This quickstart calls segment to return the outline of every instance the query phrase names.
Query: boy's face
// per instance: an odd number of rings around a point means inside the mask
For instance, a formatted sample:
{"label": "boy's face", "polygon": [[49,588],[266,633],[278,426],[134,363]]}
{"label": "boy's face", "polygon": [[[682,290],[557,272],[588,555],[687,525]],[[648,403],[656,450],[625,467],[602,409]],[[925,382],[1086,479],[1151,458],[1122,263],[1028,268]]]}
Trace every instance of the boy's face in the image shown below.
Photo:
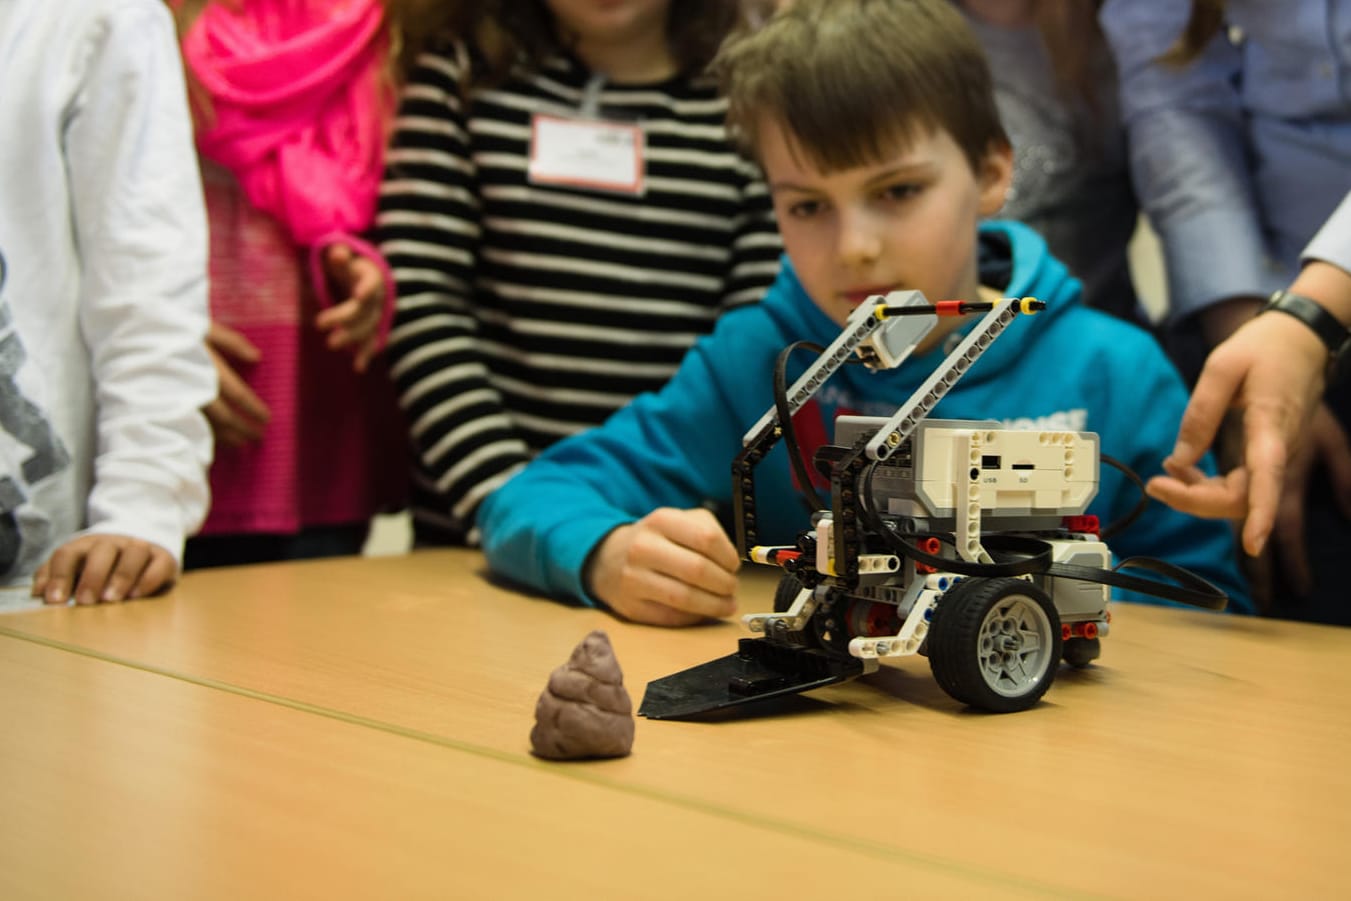
{"label": "boy's face", "polygon": [[930,300],[976,299],[977,281],[976,233],[979,218],[995,214],[1002,204],[1012,175],[1012,153],[1007,147],[991,150],[975,172],[962,150],[941,128],[916,138],[908,147],[897,143],[895,155],[867,165],[826,174],[818,170],[800,153],[795,157],[793,143],[778,122],[765,119],[759,132],[759,149],[785,248],[809,296],[833,320],[842,326],[855,307],[869,296],[899,289],[918,289]]}

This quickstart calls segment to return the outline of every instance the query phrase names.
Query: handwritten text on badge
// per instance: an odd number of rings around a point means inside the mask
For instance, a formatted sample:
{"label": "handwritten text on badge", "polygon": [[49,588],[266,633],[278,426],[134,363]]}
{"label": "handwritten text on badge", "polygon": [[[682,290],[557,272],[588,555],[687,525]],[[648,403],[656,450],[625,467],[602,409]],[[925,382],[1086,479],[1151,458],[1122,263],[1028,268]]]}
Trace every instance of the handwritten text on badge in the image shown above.
{"label": "handwritten text on badge", "polygon": [[532,140],[528,173],[531,182],[538,184],[563,184],[608,191],[641,194],[644,188],[643,152],[644,140],[641,128],[637,125],[585,119],[570,119],[537,114],[532,117]]}

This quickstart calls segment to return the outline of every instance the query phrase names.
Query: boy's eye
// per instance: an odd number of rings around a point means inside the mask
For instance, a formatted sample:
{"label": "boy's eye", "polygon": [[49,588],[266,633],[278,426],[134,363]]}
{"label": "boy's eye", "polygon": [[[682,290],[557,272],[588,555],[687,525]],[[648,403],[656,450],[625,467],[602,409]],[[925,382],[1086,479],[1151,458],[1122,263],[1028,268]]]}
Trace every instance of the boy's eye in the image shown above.
{"label": "boy's eye", "polygon": [[905,200],[918,194],[922,190],[922,186],[916,183],[903,183],[889,186],[884,189],[882,193],[885,199],[893,201]]}
{"label": "boy's eye", "polygon": [[812,200],[804,200],[789,204],[787,211],[790,216],[796,218],[808,218],[818,214],[821,210],[823,205],[820,201]]}

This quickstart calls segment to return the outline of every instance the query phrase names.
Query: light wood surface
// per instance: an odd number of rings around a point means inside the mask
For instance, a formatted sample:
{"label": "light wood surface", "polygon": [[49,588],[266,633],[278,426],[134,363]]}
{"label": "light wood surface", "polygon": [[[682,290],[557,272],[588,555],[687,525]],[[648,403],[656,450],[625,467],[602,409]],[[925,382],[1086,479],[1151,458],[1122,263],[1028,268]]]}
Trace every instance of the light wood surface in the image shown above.
{"label": "light wood surface", "polygon": [[[835,886],[839,867],[862,868],[889,880],[910,879],[906,863],[819,842],[809,835],[785,835],[712,812],[613,789],[580,769],[565,778],[541,762],[450,751],[444,747],[8,638],[0,638],[0,716],[6,724],[0,785],[5,825],[0,851],[0,897],[89,899],[707,897],[783,898],[801,890],[824,894]],[[981,889],[980,878],[931,868],[916,883],[941,894]],[[771,874],[743,865],[743,857],[783,860]]]}
{"label": "light wood surface", "polygon": [[[6,677],[5,720],[30,724],[2,739],[5,795],[22,791],[30,809],[44,793],[13,773],[39,766],[70,738],[94,785],[83,815],[47,812],[47,823],[77,830],[81,845],[97,843],[117,815],[120,781],[95,749],[121,715],[167,737],[171,759],[140,773],[145,793],[184,790],[192,803],[136,817],[138,831],[150,820],[287,821],[310,818],[283,786],[307,779],[334,809],[321,825],[343,859],[330,886],[353,886],[426,851],[391,897],[435,885],[442,866],[458,868],[468,896],[531,894],[551,870],[550,896],[578,896],[623,897],[751,894],[777,884],[780,898],[829,893],[1221,897],[1347,896],[1351,879],[1340,867],[1351,826],[1351,779],[1344,766],[1351,737],[1351,633],[1340,629],[1119,604],[1100,662],[1084,672],[1063,671],[1042,705],[1002,718],[965,711],[939,690],[922,659],[903,660],[857,682],[817,692],[798,712],[720,723],[638,722],[634,755],[626,760],[546,765],[527,753],[534,703],[549,674],[592,627],[608,630],[636,705],[646,681],[735,650],[739,623],[673,632],[621,623],[598,611],[566,607],[489,584],[473,551],[434,551],[405,557],[304,563],[191,573],[170,597],[118,606],[33,611],[0,617],[4,668],[29,672],[24,652],[54,671],[47,701],[30,710],[31,679]],[[607,877],[593,856],[572,867],[542,849],[582,834],[588,845],[616,841],[623,864]],[[322,842],[300,843],[253,867],[323,866]],[[766,609],[774,574],[758,567],[743,578],[743,609]],[[294,740],[264,747],[249,739],[270,729],[295,731]],[[29,854],[0,868],[1,889],[12,866],[43,884]],[[248,849],[266,858],[266,842],[232,844],[221,860]],[[198,785],[203,772],[215,773],[231,789]],[[428,838],[407,845],[400,819]],[[460,859],[427,851],[454,842]],[[6,844],[19,825],[6,816]],[[585,826],[564,824],[581,810]]]}

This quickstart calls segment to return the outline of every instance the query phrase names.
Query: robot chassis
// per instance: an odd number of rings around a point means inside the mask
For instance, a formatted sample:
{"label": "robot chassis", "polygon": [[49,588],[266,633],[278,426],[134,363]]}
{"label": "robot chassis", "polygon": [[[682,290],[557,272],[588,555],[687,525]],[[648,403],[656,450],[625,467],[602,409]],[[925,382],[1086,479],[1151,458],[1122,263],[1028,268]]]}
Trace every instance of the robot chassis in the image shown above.
{"label": "robot chassis", "polygon": [[[860,304],[839,336],[743,437],[743,450],[732,465],[738,548],[745,559],[783,568],[773,613],[744,616],[747,627],[764,638],[741,640],[739,652],[651,682],[638,713],[653,718],[698,718],[843,681],[877,670],[880,658],[927,654],[936,681],[953,699],[990,712],[1016,712],[1033,706],[1050,687],[1062,658],[1072,666],[1087,666],[1110,630],[1109,583],[1208,607],[1224,607],[1224,593],[1188,571],[1154,560],[1126,561],[1181,582],[1182,589],[1114,572],[1095,517],[1083,515],[1099,488],[1098,435],[1088,432],[1009,430],[994,422],[925,419],[931,410],[1017,315],[1034,313],[1045,305],[1029,298],[983,303],[949,301],[930,306],[919,291],[898,291]],[[899,366],[937,322],[937,316],[984,311],[985,315],[892,417],[839,417],[834,444],[817,453],[817,467],[830,473],[831,501],[793,546],[756,546],[754,467],[780,438],[787,438],[795,467],[800,459],[791,431],[791,416],[854,354],[873,370]]]}

